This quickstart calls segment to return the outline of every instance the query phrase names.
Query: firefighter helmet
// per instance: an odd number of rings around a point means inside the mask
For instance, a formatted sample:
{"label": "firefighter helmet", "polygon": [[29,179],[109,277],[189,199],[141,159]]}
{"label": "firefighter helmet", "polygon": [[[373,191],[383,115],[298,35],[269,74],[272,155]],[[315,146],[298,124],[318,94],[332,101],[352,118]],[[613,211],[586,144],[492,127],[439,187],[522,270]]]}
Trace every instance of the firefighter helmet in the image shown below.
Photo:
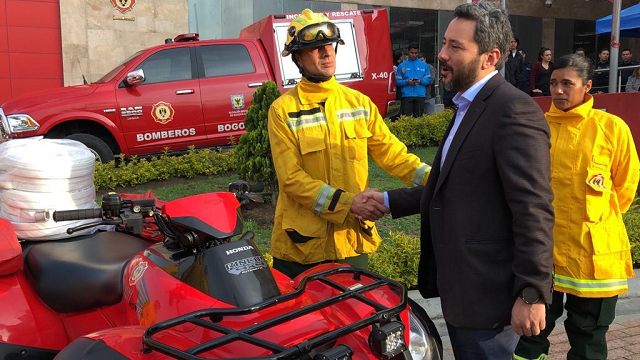
{"label": "firefighter helmet", "polygon": [[314,13],[309,9],[305,9],[299,16],[292,20],[287,31],[287,39],[285,43],[285,47],[281,54],[284,57],[295,51],[306,48],[318,47],[335,42],[343,46],[345,42],[341,39],[339,28],[333,23],[322,13]]}

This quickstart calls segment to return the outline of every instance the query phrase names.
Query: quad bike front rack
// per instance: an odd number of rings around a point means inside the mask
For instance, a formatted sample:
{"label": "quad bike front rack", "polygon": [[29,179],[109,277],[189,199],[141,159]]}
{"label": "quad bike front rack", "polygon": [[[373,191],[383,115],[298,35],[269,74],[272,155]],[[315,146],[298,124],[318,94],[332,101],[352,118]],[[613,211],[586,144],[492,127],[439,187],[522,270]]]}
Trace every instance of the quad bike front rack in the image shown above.
{"label": "quad bike front rack", "polygon": [[[157,351],[177,359],[194,360],[206,359],[198,355],[229,344],[235,341],[242,341],[270,351],[272,355],[257,357],[257,359],[289,359],[308,358],[309,353],[313,350],[363,328],[370,326],[380,328],[398,318],[400,313],[407,308],[407,290],[400,283],[368,271],[351,267],[338,267],[305,277],[295,291],[275,297],[255,305],[242,308],[219,308],[199,310],[152,325],[143,334],[143,352]],[[344,327],[330,331],[290,347],[286,347],[253,335],[302,316],[321,310],[348,299],[355,299],[375,309],[369,316]],[[293,300],[303,294],[307,285],[313,281],[318,281],[338,290],[338,294],[317,302],[238,330],[217,323],[228,316],[240,316],[255,313],[278,304]],[[157,333],[177,327],[187,323],[223,334],[221,336],[185,350],[181,350],[153,338]],[[363,295],[363,294],[387,285],[400,299],[399,305],[387,307]],[[328,277],[337,274],[353,274],[354,279],[359,281],[364,276],[374,281],[362,286],[349,288],[336,282]],[[403,340],[399,351],[407,353]],[[348,346],[340,345],[349,350]],[[388,357],[381,353],[383,358]]]}

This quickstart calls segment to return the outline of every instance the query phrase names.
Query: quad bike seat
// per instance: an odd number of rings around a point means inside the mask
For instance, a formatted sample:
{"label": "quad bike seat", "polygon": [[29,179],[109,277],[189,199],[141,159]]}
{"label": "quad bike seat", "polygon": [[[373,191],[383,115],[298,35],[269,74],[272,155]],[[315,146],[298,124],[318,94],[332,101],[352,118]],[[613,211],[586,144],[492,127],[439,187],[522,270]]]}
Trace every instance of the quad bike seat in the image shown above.
{"label": "quad bike seat", "polygon": [[31,246],[26,254],[25,261],[25,267],[33,282],[35,290],[44,303],[53,310],[60,313],[81,311],[114,304],[120,301],[123,293],[122,278],[126,264],[136,254],[148,247],[150,243],[138,238],[119,232],[98,232],[92,235],[78,237],[72,239],[38,243]]}

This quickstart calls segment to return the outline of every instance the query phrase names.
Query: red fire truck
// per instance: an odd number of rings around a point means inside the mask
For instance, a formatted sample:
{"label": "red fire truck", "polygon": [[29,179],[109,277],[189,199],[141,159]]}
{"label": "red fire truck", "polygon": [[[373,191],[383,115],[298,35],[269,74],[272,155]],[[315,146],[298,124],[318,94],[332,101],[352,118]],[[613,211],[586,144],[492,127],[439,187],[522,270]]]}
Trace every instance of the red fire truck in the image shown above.
{"label": "red fire truck", "polygon": [[[141,155],[159,153],[167,146],[172,151],[183,151],[190,146],[208,147],[228,144],[232,136],[238,138],[244,131],[244,120],[254,92],[258,86],[269,80],[275,81],[283,92],[294,86],[300,79],[300,74],[290,58],[281,58],[280,52],[284,46],[288,24],[298,14],[272,15],[242,30],[239,39],[198,41],[198,34],[180,35],[169,43],[142,50],[136,53],[94,83],[54,89],[28,95],[2,104],[0,116],[4,138],[19,138],[35,136],[75,139],[87,145],[102,162],[114,159],[114,154]],[[387,10],[376,10],[331,11],[325,13],[340,29],[345,45],[340,47],[337,56],[336,78],[345,85],[357,89],[370,97],[384,116],[395,98]]]}

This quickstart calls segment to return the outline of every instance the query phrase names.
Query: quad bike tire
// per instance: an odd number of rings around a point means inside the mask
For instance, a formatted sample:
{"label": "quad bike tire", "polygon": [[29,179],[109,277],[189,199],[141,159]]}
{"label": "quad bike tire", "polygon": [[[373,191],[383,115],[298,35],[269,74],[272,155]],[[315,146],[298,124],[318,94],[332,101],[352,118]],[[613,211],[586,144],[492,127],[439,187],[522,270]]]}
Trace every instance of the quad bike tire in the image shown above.
{"label": "quad bike tire", "polygon": [[75,140],[81,142],[86,146],[95,154],[96,160],[102,163],[107,163],[115,159],[115,157],[109,146],[105,142],[99,138],[93,135],[81,133],[77,133],[66,136],[67,139]]}

